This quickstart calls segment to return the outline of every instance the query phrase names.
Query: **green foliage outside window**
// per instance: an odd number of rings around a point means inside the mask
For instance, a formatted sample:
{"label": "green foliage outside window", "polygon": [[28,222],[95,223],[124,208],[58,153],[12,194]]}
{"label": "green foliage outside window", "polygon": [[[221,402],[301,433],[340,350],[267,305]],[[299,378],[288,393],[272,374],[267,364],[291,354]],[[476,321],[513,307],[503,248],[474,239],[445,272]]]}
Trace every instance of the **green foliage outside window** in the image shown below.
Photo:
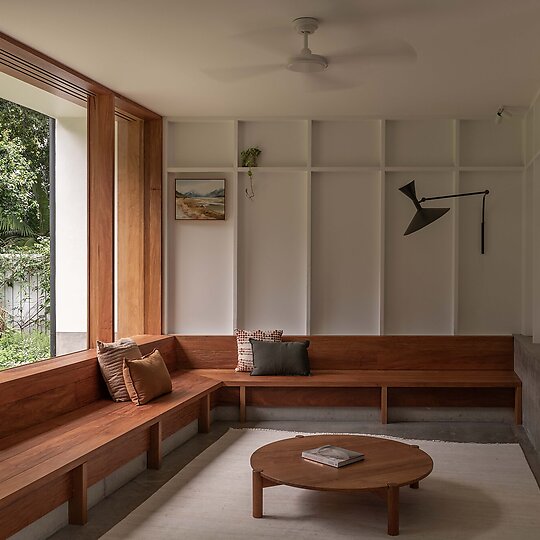
{"label": "green foliage outside window", "polygon": [[[49,357],[50,271],[49,211],[49,117],[6,100],[0,99],[0,370]],[[6,308],[7,300],[1,296],[15,285],[19,302],[26,303],[26,308],[12,307],[10,313]]]}

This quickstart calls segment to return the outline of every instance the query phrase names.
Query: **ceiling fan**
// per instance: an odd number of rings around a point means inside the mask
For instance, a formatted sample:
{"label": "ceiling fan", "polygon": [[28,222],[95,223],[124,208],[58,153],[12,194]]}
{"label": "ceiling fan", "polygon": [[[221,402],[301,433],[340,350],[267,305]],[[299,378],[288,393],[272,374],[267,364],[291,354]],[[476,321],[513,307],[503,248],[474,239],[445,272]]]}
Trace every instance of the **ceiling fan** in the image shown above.
{"label": "ceiling fan", "polygon": [[[294,29],[303,36],[303,47],[299,53],[292,56],[286,62],[211,69],[203,71],[210,77],[222,82],[232,82],[286,69],[290,71],[306,74],[304,79],[310,90],[328,90],[349,88],[361,84],[354,76],[354,71],[350,69],[346,71],[341,70],[341,77],[336,77],[334,68],[338,66],[348,67],[352,64],[362,62],[367,64],[372,62],[381,63],[414,62],[417,57],[415,49],[407,42],[400,40],[387,40],[339,51],[330,55],[324,56],[313,53],[309,46],[309,38],[319,27],[319,19],[312,17],[299,17],[292,21]],[[255,40],[253,45],[258,45],[258,33],[249,33],[249,38]]]}
{"label": "ceiling fan", "polygon": [[309,73],[324,71],[328,66],[328,59],[323,56],[312,53],[308,45],[309,36],[317,30],[319,23],[316,18],[308,17],[301,17],[293,20],[293,24],[297,32],[303,35],[303,42],[304,46],[300,53],[289,58],[287,69],[298,72]]}

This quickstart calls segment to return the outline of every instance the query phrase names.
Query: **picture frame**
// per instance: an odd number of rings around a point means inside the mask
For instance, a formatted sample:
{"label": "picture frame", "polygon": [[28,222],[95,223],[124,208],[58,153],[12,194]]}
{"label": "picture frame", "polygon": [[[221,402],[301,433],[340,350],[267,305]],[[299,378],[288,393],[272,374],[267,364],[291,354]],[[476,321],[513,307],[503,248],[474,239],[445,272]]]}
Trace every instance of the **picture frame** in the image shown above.
{"label": "picture frame", "polygon": [[225,196],[225,178],[175,178],[175,220],[225,220],[226,199]]}

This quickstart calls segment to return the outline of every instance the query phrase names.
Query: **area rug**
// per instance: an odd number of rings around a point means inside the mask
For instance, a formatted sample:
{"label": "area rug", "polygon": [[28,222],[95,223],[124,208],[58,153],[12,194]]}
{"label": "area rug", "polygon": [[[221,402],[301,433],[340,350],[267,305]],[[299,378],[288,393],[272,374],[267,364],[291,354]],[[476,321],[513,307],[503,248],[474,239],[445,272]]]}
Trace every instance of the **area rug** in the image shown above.
{"label": "area rug", "polygon": [[[273,441],[294,436],[291,432],[245,429],[231,429],[103,537],[107,539],[198,539],[202,540],[223,539],[373,539],[386,538],[386,503],[370,493],[347,494],[325,493],[280,486],[264,489],[264,519],[251,518],[251,482],[250,455],[259,447]],[[430,476],[421,482],[419,490],[400,489],[400,537],[427,540],[477,539],[526,540],[540,538],[540,492],[519,445],[515,444],[478,444],[404,440],[417,445],[433,457],[434,469]]]}

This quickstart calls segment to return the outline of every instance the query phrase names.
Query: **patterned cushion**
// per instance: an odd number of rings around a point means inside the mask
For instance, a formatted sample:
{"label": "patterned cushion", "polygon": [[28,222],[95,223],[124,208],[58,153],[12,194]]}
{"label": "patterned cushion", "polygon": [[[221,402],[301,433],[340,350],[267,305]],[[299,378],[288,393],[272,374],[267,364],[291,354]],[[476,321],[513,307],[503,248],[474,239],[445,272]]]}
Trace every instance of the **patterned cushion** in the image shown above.
{"label": "patterned cushion", "polygon": [[236,329],[235,334],[237,339],[238,355],[238,364],[234,371],[245,372],[250,372],[254,369],[253,360],[253,356],[251,344],[249,340],[252,339],[269,342],[281,342],[283,333],[283,330],[275,330],[267,331],[259,330],[249,331]]}
{"label": "patterned cushion", "polygon": [[123,338],[111,343],[105,343],[98,340],[96,343],[98,362],[103,376],[110,394],[113,400],[118,402],[123,401],[130,401],[130,397],[126,388],[123,375],[123,362],[124,358],[131,359],[140,359],[142,355],[136,343],[131,338]]}

